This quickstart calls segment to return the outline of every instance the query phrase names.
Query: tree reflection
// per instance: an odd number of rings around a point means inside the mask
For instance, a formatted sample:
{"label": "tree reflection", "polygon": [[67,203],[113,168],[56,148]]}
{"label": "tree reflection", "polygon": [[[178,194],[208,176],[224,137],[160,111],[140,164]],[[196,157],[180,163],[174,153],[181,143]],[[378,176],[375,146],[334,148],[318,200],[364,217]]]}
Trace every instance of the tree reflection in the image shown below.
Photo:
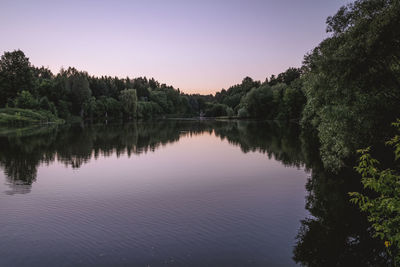
{"label": "tree reflection", "polygon": [[0,164],[10,184],[23,184],[28,185],[35,181],[38,166],[42,163],[50,163],[56,159],[64,164],[73,168],[79,168],[93,157],[96,159],[100,156],[109,156],[115,154],[119,156],[125,154],[129,156],[157,150],[160,146],[178,141],[181,136],[214,132],[220,139],[227,139],[231,144],[240,146],[243,152],[259,151],[277,159],[290,166],[302,166],[301,149],[297,140],[298,136],[298,128],[292,125],[288,128],[276,124],[256,122],[210,121],[186,121],[164,120],[125,124],[105,125],[75,125],[29,129],[8,129],[0,133],[0,142],[2,149],[0,153]]}
{"label": "tree reflection", "polygon": [[[139,154],[157,150],[161,146],[178,141],[181,136],[189,134],[199,134],[205,131],[212,131],[212,122],[180,121],[154,121],[137,123],[108,125],[76,125],[13,129],[1,129],[0,134],[0,163],[12,192],[17,193],[17,188],[28,188],[36,179],[38,166],[43,163],[50,163],[56,159],[64,164],[73,168],[79,168],[92,158],[96,159],[100,156],[109,156],[115,154],[119,156],[125,154],[129,157],[133,154]],[[19,191],[26,193],[30,191],[25,189]]]}
{"label": "tree reflection", "polygon": [[0,133],[0,165],[4,170],[10,190],[5,193],[10,194],[20,194],[29,193],[31,189],[31,185],[36,179],[38,165],[43,162],[47,162],[48,163],[54,160],[54,153],[50,152],[51,150],[49,146],[55,141],[54,137],[57,131],[57,129],[53,127],[35,127],[31,128],[9,129],[2,129]]}
{"label": "tree reflection", "polygon": [[29,193],[37,175],[37,170],[40,164],[48,164],[57,159],[64,164],[73,168],[79,168],[93,158],[125,155],[129,156],[156,150],[166,144],[176,142],[183,136],[201,134],[206,132],[211,133],[235,146],[239,146],[243,152],[258,151],[281,162],[286,166],[303,167],[312,172],[306,187],[308,192],[306,208],[311,214],[301,222],[293,257],[295,261],[305,266],[390,266],[382,241],[372,238],[372,231],[364,215],[349,202],[347,192],[360,190],[361,186],[357,175],[352,169],[353,163],[349,161],[348,166],[338,173],[331,173],[324,169],[319,157],[319,145],[312,133],[301,132],[296,124],[283,124],[268,122],[242,121],[187,121],[163,120],[110,125],[78,125],[43,127],[20,129],[1,129],[0,134],[0,166],[4,171],[9,189],[6,194]]}
{"label": "tree reflection", "polygon": [[354,161],[349,160],[346,167],[337,173],[326,170],[318,156],[318,144],[307,134],[303,133],[301,137],[303,150],[308,168],[312,170],[311,176],[308,180],[306,187],[308,194],[306,198],[306,207],[311,216],[301,221],[301,226],[298,233],[293,259],[302,265],[311,267],[318,266],[392,266],[381,240],[373,238],[373,231],[365,215],[359,211],[358,207],[349,202],[348,192],[361,190],[360,178],[353,168]]}
{"label": "tree reflection", "polygon": [[361,214],[357,207],[350,203],[347,192],[360,188],[359,179],[352,170],[344,170],[339,173],[334,175],[319,169],[313,168],[312,175],[306,186],[308,192],[306,208],[312,216],[301,221],[301,226],[297,238],[297,243],[294,249],[294,260],[304,266],[389,266],[389,261],[383,245],[381,241],[372,237],[373,233],[364,214]]}

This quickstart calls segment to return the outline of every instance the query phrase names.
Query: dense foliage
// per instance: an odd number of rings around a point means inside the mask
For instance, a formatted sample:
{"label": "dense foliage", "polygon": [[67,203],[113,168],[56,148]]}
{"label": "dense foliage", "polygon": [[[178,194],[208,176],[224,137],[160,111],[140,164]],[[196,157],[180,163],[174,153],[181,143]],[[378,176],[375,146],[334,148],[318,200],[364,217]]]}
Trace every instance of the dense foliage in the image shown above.
{"label": "dense foliage", "polygon": [[400,98],[400,30],[400,3],[396,0],[359,0],[340,9],[334,16],[327,19],[328,29],[332,36],[326,39],[309,54],[305,57],[304,66],[305,75],[303,89],[306,95],[307,103],[303,112],[302,123],[305,127],[316,127],[321,144],[321,155],[326,166],[338,169],[344,165],[343,160],[359,148],[370,145],[386,137],[390,127],[390,123],[400,116],[399,102]]}
{"label": "dense foliage", "polygon": [[0,61],[0,107],[12,107],[36,110],[46,110],[57,116],[66,119],[76,116],[83,118],[122,118],[149,117],[173,115],[182,116],[197,116],[200,111],[205,109],[205,103],[212,99],[211,95],[204,96],[200,95],[187,95],[172,87],[165,84],[161,84],[152,78],[141,77],[133,79],[104,76],[100,77],[90,76],[87,72],[79,71],[75,68],[61,69],[59,73],[55,75],[48,68],[32,66],[29,60],[21,50],[10,52],[5,52]]}
{"label": "dense foliage", "polygon": [[[265,119],[275,119],[282,120],[299,119],[306,100],[302,90],[301,69],[289,68],[288,70],[280,74],[276,77],[273,75],[263,83],[256,81],[249,77],[244,78],[241,84],[235,85],[226,90],[221,91],[216,93],[215,98],[215,104],[208,110],[213,110],[217,106],[224,105],[226,111],[224,115],[229,116],[229,110],[239,117],[247,117]],[[213,115],[218,116],[219,113],[212,113]]]}
{"label": "dense foliage", "polygon": [[94,118],[122,118],[126,119],[170,116],[181,117],[195,116],[218,117],[224,116],[233,117],[247,117],[269,119],[299,119],[305,102],[305,97],[302,91],[301,73],[300,69],[290,68],[276,77],[273,75],[263,83],[255,81],[249,77],[244,78],[242,83],[231,87],[227,90],[223,90],[215,95],[184,94],[179,90],[165,84],[161,84],[152,78],[141,77],[133,79],[104,76],[100,77],[91,76],[86,72],[74,68],[62,69],[55,75],[48,68],[32,66],[29,60],[21,50],[10,52],[5,52],[0,61],[0,107],[12,107],[36,110],[46,110],[57,116],[68,120],[74,117],[79,117],[83,119]]}
{"label": "dense foliage", "polygon": [[[379,162],[370,155],[370,148],[359,150],[361,154],[359,163],[356,169],[362,176],[362,182],[365,188],[374,192],[375,194],[371,196],[366,194],[355,192],[350,193],[353,202],[359,205],[362,211],[367,212],[369,221],[371,222],[377,236],[384,240],[386,245],[393,255],[397,257],[396,261],[400,263],[400,177],[400,169],[398,164],[392,169],[385,169],[381,170],[378,168]],[[394,147],[395,160],[400,160],[400,136],[396,135],[387,143]],[[400,131],[400,120],[393,124]]]}
{"label": "dense foliage", "polygon": [[[354,153],[359,147],[381,147],[377,144],[391,136],[390,123],[400,116],[400,30],[400,2],[395,0],[358,0],[341,8],[335,15],[327,19],[328,31],[332,34],[304,58],[303,90],[307,101],[303,111],[301,123],[304,129],[313,129],[318,136],[323,165],[339,174],[352,165]],[[388,254],[392,256],[391,265],[400,264],[399,239],[400,216],[399,211],[399,174],[398,165],[385,158],[384,163],[392,166],[383,170],[378,169],[376,160],[370,156],[369,149],[361,150],[362,155],[357,170],[366,189],[363,193],[352,193],[353,199],[368,216],[368,220],[372,224],[371,233],[384,239]],[[400,153],[399,137],[395,137],[390,143],[396,147],[396,158]],[[346,162],[352,164],[346,166]],[[361,192],[361,189],[353,191]]]}

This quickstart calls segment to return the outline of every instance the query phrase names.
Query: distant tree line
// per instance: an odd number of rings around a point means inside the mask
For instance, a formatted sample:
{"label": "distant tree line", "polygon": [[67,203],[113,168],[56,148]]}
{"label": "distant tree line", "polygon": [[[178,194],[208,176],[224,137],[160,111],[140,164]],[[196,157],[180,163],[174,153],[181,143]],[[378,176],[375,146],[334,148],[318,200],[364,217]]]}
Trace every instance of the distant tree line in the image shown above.
{"label": "distant tree line", "polygon": [[276,78],[273,74],[268,81],[267,78],[263,83],[256,81],[249,77],[244,78],[241,84],[234,85],[227,90],[223,89],[215,94],[215,98],[213,103],[207,103],[206,116],[237,116],[243,118],[275,119],[280,120],[300,119],[302,110],[306,100],[305,96],[302,90],[301,69],[295,68],[289,68],[288,70],[280,74]]}
{"label": "distant tree line", "polygon": [[10,52],[5,52],[0,59],[0,107],[12,107],[37,110],[46,110],[64,119],[69,119],[75,116],[83,118],[102,118],[106,117],[121,118],[143,118],[169,116],[183,117],[192,116],[218,117],[222,116],[235,117],[246,117],[270,119],[299,119],[306,100],[302,90],[301,69],[291,68],[276,77],[273,75],[263,83],[255,81],[249,77],[244,78],[242,83],[221,91],[214,95],[184,94],[179,90],[165,84],[161,84],[153,78],[149,79],[142,77],[132,79],[128,77],[122,78],[106,76],[96,77],[71,67],[67,69],[61,69],[58,74],[54,74],[47,68],[33,66],[21,50]]}
{"label": "distant tree line", "polygon": [[123,118],[140,118],[157,117],[169,115],[184,116],[197,116],[200,111],[205,109],[205,104],[212,96],[204,96],[197,94],[189,95],[183,93],[179,90],[165,84],[161,84],[153,78],[149,79],[142,77],[132,79],[128,77],[124,78],[105,76],[100,77],[90,76],[87,72],[79,71],[75,68],[61,69],[58,74],[53,74],[48,68],[42,67],[38,68],[32,65],[29,60],[21,50],[6,52],[2,55],[0,62],[0,107],[14,107],[37,110],[47,110],[62,118],[67,119],[77,116],[84,118],[102,118],[106,117]]}

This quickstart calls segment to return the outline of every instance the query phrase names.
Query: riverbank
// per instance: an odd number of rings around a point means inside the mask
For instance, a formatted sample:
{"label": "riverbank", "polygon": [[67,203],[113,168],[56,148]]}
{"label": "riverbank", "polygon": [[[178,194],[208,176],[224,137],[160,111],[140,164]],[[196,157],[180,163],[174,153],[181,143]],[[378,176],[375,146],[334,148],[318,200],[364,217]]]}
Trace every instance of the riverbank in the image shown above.
{"label": "riverbank", "polygon": [[59,124],[64,123],[64,120],[59,118],[53,114],[47,111],[43,110],[19,109],[21,108],[4,108],[0,110],[0,125],[15,125],[38,124],[47,124],[52,123]]}

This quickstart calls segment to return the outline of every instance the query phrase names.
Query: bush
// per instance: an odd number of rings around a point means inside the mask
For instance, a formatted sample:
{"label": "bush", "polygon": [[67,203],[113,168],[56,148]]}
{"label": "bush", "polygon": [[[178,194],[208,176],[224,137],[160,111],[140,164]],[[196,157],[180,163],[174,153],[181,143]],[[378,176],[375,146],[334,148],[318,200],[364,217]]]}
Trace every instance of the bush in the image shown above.
{"label": "bush", "polygon": [[58,103],[58,113],[61,118],[67,119],[71,117],[71,103],[63,100],[60,100]]}
{"label": "bush", "polygon": [[27,109],[35,109],[39,108],[39,104],[37,100],[32,96],[30,92],[26,91],[21,91],[23,92],[19,93],[18,94],[14,101],[14,106],[18,108]]}
{"label": "bush", "polygon": [[53,114],[57,116],[57,110],[53,102],[49,101],[47,97],[45,96],[40,99],[39,104],[40,109],[49,111]]}
{"label": "bush", "polygon": [[208,117],[214,117],[227,116],[227,108],[229,107],[224,104],[211,104],[211,103],[206,107],[205,116]]}
{"label": "bush", "polygon": [[232,117],[234,116],[234,112],[232,108],[231,107],[227,107],[226,110],[227,116]]}
{"label": "bush", "polygon": [[251,117],[259,117],[268,118],[272,117],[273,107],[273,93],[271,89],[268,85],[264,85],[258,88],[253,88],[246,96],[242,98],[241,105],[245,107]]}
{"label": "bush", "polygon": [[163,108],[162,110],[161,106],[154,102],[149,102],[139,101],[138,103],[137,112],[137,116],[140,118],[152,118],[150,117],[160,116],[163,112]]}
{"label": "bush", "polygon": [[[394,256],[396,263],[400,263],[400,174],[399,166],[393,169],[386,169],[382,170],[378,168],[379,162],[370,156],[370,148],[357,151],[361,154],[359,164],[355,169],[359,172],[362,177],[362,182],[365,188],[373,191],[376,194],[369,196],[356,192],[349,193],[352,197],[351,202],[359,205],[360,209],[368,214],[368,219],[371,223],[375,231],[375,235],[382,239],[390,254]],[[386,143],[394,147],[395,160],[400,160],[400,135],[397,135]],[[400,119],[394,125],[400,131]]]}
{"label": "bush", "polygon": [[245,118],[249,117],[249,114],[246,108],[244,107],[243,107],[239,109],[238,112],[238,116],[241,118]]}

